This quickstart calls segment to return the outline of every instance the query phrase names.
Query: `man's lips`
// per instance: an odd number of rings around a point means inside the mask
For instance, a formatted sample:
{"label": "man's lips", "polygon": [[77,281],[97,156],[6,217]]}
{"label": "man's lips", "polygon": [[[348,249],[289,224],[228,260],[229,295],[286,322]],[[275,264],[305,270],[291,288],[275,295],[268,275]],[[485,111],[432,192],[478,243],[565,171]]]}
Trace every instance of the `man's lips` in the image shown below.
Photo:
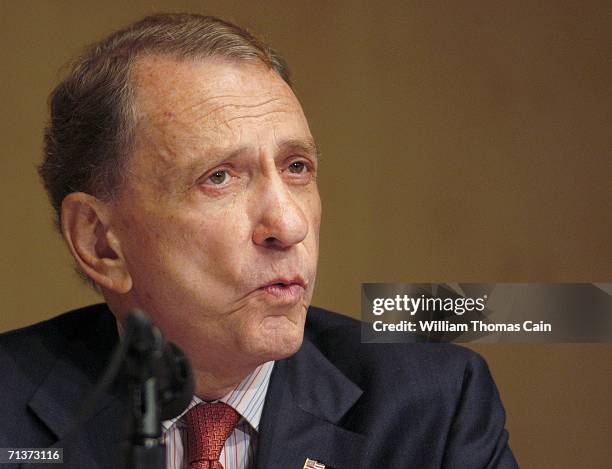
{"label": "man's lips", "polygon": [[274,297],[284,303],[296,303],[302,299],[306,288],[306,283],[301,277],[297,276],[290,279],[282,278],[275,279],[261,286],[258,290],[262,291]]}
{"label": "man's lips", "polygon": [[270,286],[274,286],[285,287],[295,285],[299,286],[305,289],[306,287],[306,283],[303,278],[299,275],[288,277],[279,277],[272,280],[264,284],[259,288],[265,288]]}

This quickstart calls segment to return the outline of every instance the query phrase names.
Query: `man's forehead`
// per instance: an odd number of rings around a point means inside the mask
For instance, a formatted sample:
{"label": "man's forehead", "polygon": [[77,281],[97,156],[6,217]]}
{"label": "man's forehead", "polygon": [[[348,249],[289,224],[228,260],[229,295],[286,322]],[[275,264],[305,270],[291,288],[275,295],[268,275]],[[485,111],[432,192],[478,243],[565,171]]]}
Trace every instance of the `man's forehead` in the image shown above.
{"label": "man's forehead", "polygon": [[135,109],[139,124],[138,134],[145,140],[158,140],[154,143],[159,146],[161,137],[167,145],[179,140],[188,145],[192,141],[199,146],[204,142],[220,144],[224,140],[233,147],[244,128],[240,123],[245,122],[254,130],[275,127],[282,122],[282,129],[294,134],[285,138],[301,138],[310,136],[308,125],[298,100],[283,79],[264,64],[248,61],[229,61],[217,58],[195,59],[179,59],[169,56],[148,56],[138,60],[134,67],[132,79],[135,89]]}
{"label": "man's forehead", "polygon": [[138,59],[132,70],[131,78],[135,89],[137,108],[145,115],[156,115],[169,112],[176,114],[193,111],[207,106],[214,107],[216,99],[232,98],[248,105],[248,101],[260,101],[273,98],[294,101],[295,97],[286,83],[271,69],[259,62],[240,60],[231,61],[220,57],[184,59],[166,55],[149,55]]}

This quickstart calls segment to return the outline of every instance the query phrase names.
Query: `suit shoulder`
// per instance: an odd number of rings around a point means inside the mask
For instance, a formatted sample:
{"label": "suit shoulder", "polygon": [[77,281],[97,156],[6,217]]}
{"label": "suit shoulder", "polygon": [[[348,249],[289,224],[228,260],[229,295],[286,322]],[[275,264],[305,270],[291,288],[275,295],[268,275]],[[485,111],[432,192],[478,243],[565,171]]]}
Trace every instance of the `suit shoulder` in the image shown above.
{"label": "suit shoulder", "polygon": [[105,304],[98,304],[67,312],[47,320],[28,326],[0,334],[0,362],[5,371],[14,368],[32,375],[43,374],[45,368],[60,355],[62,354],[74,338],[95,334],[102,319],[108,316],[112,318]]}
{"label": "suit shoulder", "polygon": [[327,330],[337,328],[358,328],[360,322],[348,316],[330,311],[319,307],[311,306],[309,308],[306,323],[306,335],[315,336]]}
{"label": "suit shoulder", "polygon": [[13,345],[27,341],[35,340],[41,337],[47,336],[47,337],[59,334],[65,335],[77,330],[87,323],[94,322],[101,315],[109,313],[106,305],[101,303],[69,311],[40,322],[20,328],[8,331],[0,334],[0,347],[9,344]]}
{"label": "suit shoulder", "polygon": [[363,384],[370,377],[379,377],[381,381],[386,381],[391,377],[400,381],[404,379],[414,382],[423,382],[428,381],[444,387],[455,389],[462,386],[466,374],[483,371],[488,374],[486,362],[478,353],[465,347],[448,343],[361,343],[361,322],[351,318],[319,308],[310,307],[307,325],[308,337],[325,356],[355,382]]}
{"label": "suit shoulder", "polygon": [[306,326],[306,332],[312,339],[330,339],[336,337],[341,340],[336,341],[337,346],[345,343],[347,347],[353,348],[358,344],[369,353],[377,355],[377,352],[383,354],[403,354],[408,350],[413,354],[430,356],[434,359],[445,360],[451,359],[461,361],[465,361],[482,359],[477,352],[459,345],[447,343],[361,343],[361,330],[362,322],[346,315],[330,311],[322,308],[311,306],[308,311]]}

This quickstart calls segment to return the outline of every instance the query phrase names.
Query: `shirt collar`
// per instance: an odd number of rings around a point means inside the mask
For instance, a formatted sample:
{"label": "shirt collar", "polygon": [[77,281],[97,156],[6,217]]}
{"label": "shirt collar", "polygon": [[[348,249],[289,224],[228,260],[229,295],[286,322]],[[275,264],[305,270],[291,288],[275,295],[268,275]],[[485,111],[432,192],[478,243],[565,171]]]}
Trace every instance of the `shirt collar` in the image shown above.
{"label": "shirt collar", "polygon": [[[269,384],[274,362],[270,361],[263,364],[257,367],[238,384],[234,389],[224,396],[214,402],[223,402],[229,405],[236,410],[249,425],[256,431],[258,431],[260,421],[263,409],[263,405]],[[168,430],[179,421],[188,410],[205,401],[194,395],[189,405],[184,412],[174,419],[163,421],[162,425],[165,430]]]}

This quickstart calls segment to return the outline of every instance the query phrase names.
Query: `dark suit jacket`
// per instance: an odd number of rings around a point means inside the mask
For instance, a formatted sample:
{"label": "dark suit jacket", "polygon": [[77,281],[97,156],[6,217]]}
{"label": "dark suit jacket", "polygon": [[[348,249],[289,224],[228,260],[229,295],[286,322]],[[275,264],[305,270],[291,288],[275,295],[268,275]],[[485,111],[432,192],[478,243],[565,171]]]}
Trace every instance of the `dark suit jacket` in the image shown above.
{"label": "dark suit jacket", "polygon": [[[504,429],[505,415],[495,386],[483,359],[472,351],[448,344],[360,344],[360,327],[357,321],[318,308],[310,307],[303,346],[295,355],[275,364],[263,412],[258,440],[257,465],[259,469],[301,469],[307,457],[333,468],[459,468],[464,469],[517,467],[507,443],[507,433]],[[101,375],[118,340],[115,318],[104,305],[96,304],[20,330],[0,335],[0,447],[64,447],[64,467],[78,469],[119,468],[123,406],[111,392],[100,399],[91,418],[79,432],[66,433],[75,415]]]}

